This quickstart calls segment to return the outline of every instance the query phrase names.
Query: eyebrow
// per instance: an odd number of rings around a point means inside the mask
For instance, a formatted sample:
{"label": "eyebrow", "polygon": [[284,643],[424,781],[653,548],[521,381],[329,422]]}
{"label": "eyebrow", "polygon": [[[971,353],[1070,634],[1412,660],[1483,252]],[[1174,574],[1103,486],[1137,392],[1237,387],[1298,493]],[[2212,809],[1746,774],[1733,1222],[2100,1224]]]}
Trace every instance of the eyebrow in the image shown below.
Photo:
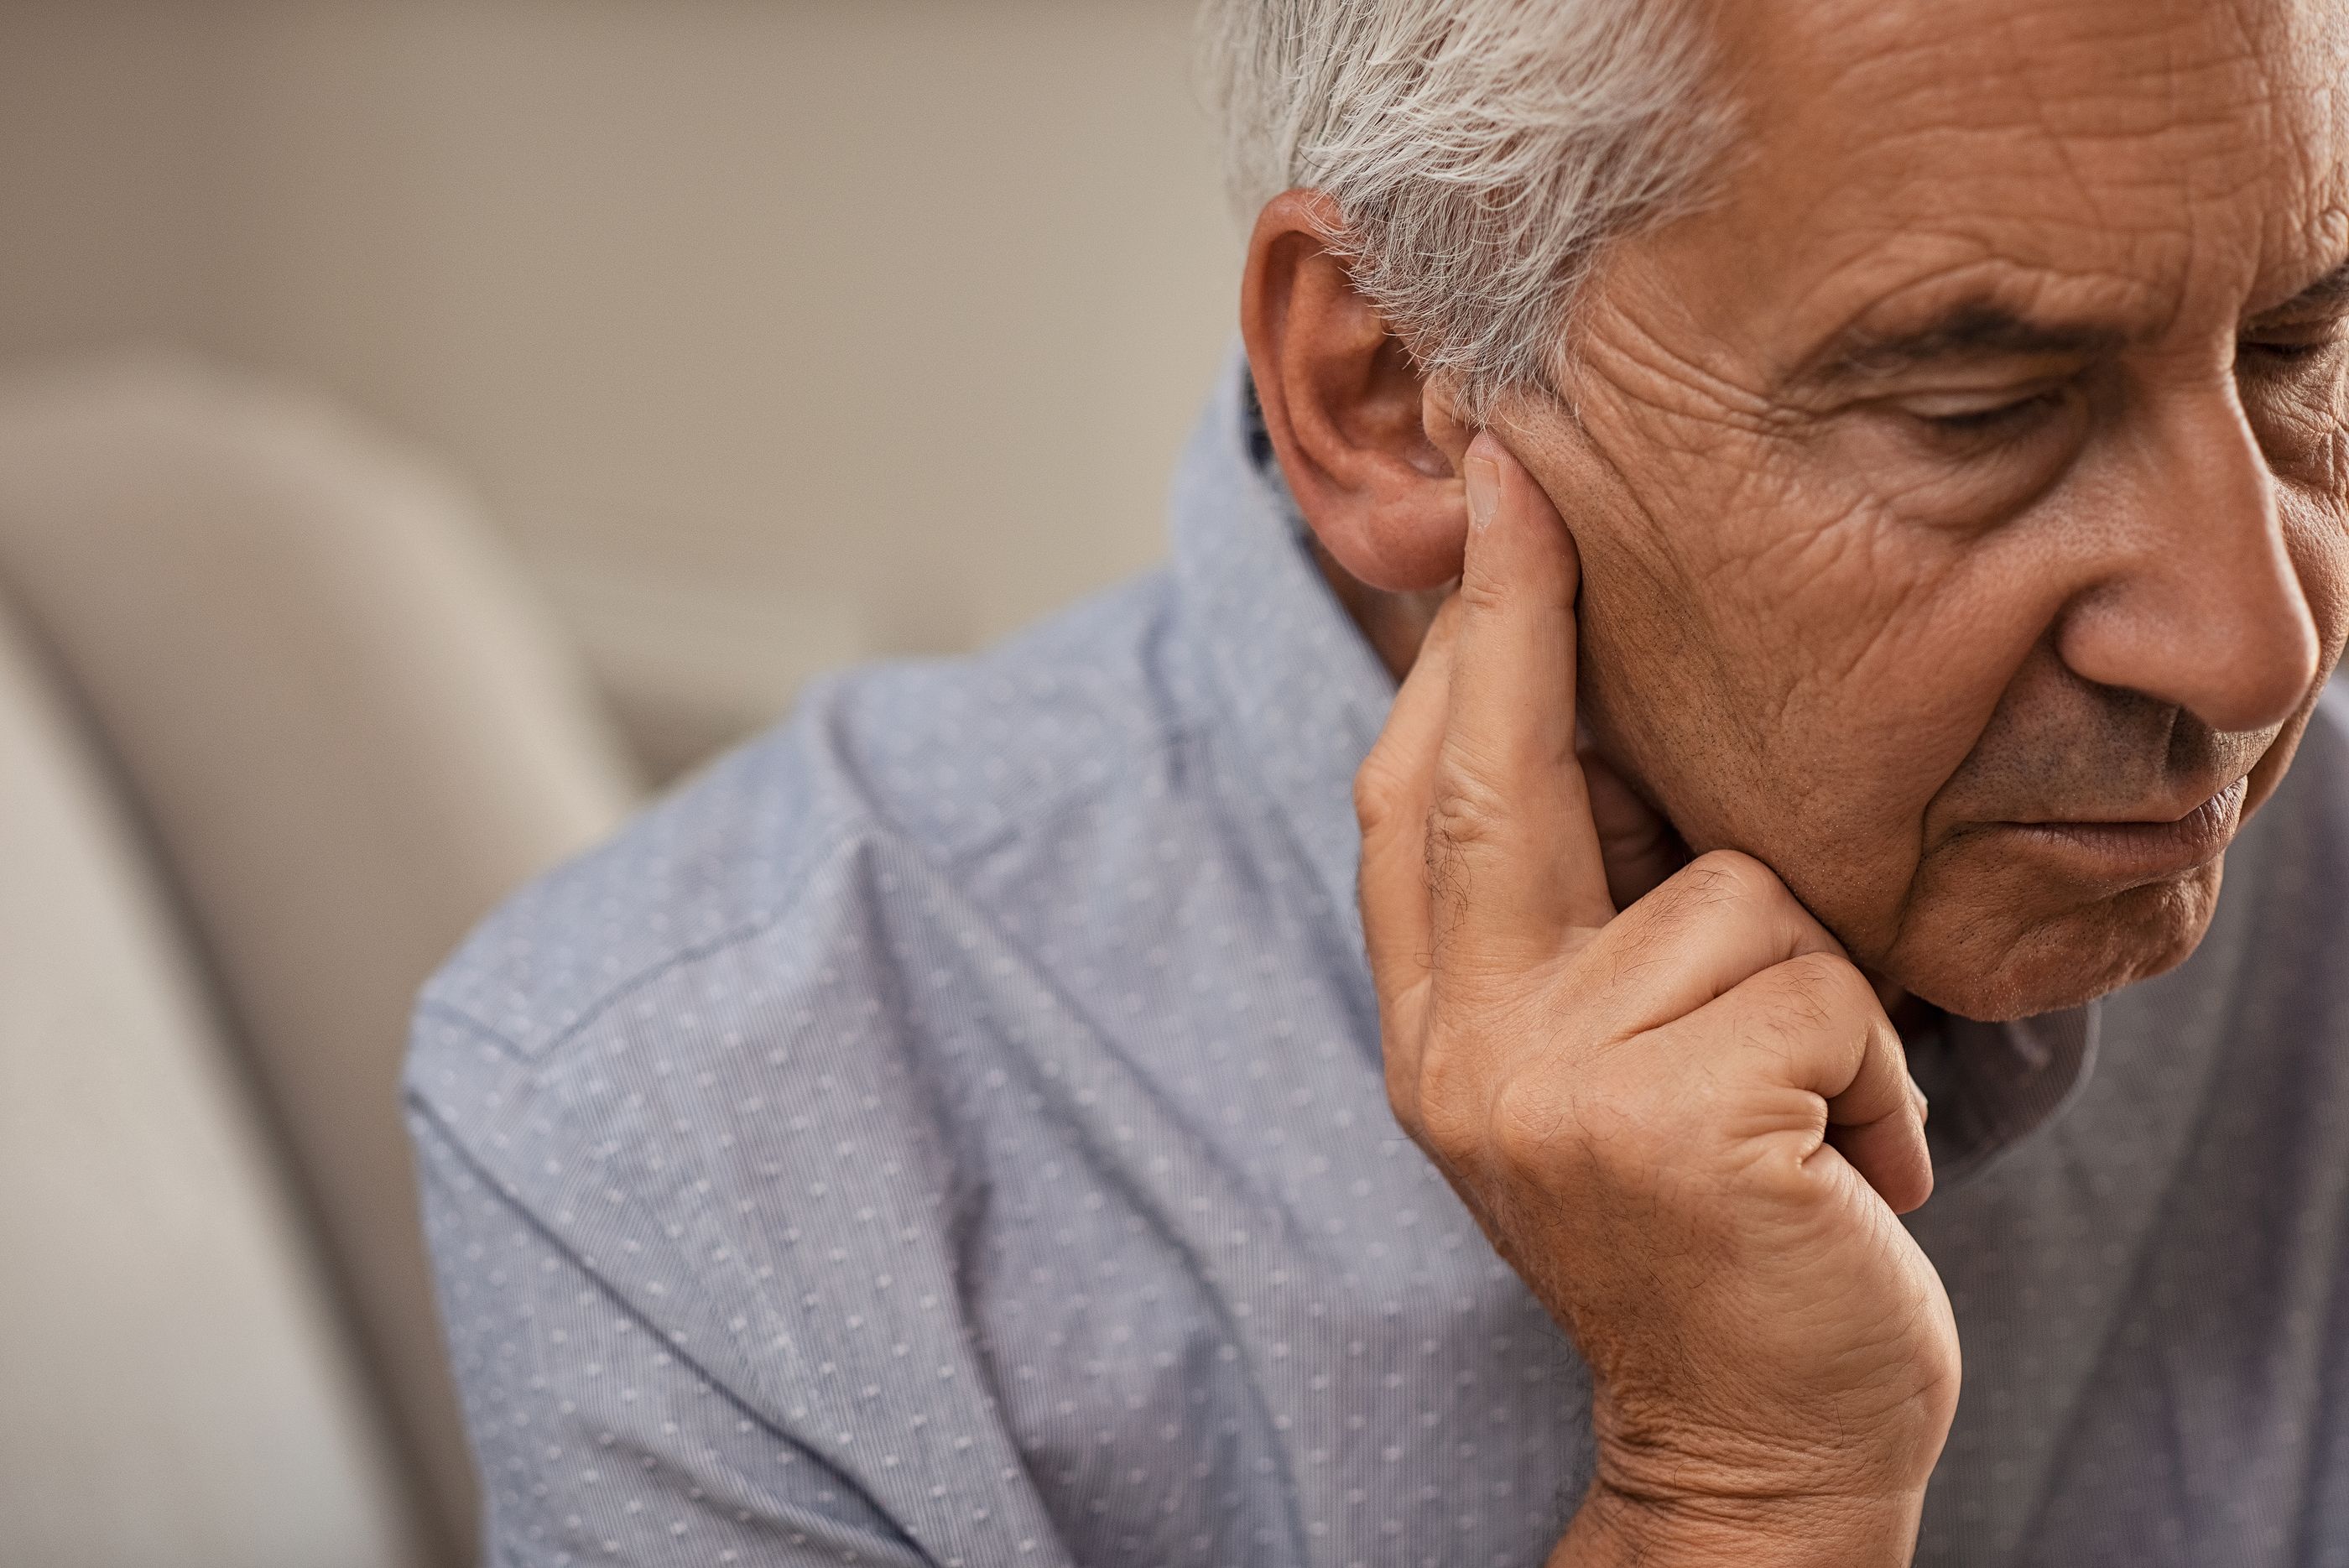
{"label": "eyebrow", "polygon": [[[1930,364],[1999,358],[2091,358],[2113,352],[2125,343],[2129,334],[2115,325],[2087,321],[2051,322],[2035,320],[1995,300],[1978,298],[1962,302],[1920,327],[1889,333],[1857,323],[1833,337],[1807,357],[1787,379],[1791,384],[1827,387],[1847,382],[1886,379]],[[2309,308],[2349,310],[2349,261],[2345,261],[2286,301],[2261,314],[2260,320]]]}
{"label": "eyebrow", "polygon": [[1955,359],[2047,357],[2088,358],[2115,349],[2127,336],[2117,327],[2092,322],[2042,322],[1992,301],[1975,300],[1960,305],[1921,327],[1889,334],[1857,324],[1831,337],[1795,371],[1792,380],[1817,385],[1886,379],[1921,366]]}

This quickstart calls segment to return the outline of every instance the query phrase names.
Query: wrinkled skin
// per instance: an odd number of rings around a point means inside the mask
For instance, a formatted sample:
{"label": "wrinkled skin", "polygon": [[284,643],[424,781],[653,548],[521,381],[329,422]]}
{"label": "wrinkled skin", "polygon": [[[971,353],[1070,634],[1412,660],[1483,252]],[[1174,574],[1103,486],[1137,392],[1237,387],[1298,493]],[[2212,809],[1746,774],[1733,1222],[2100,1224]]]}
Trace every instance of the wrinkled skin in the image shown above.
{"label": "wrinkled skin", "polygon": [[[2073,1003],[2173,966],[2193,950],[2216,905],[2225,841],[2279,782],[2349,626],[2349,7],[2317,0],[1764,0],[1718,7],[1713,32],[1741,119],[1738,149],[1708,206],[1608,253],[1561,357],[1560,396],[1516,399],[1493,421],[1565,517],[1581,559],[1582,714],[1602,753],[1695,851],[1733,847],[1765,862],[1875,977],[1962,1014],[2002,1019]],[[1384,589],[1433,588],[1458,563],[1444,504],[1397,499],[1357,526],[1306,478],[1299,495],[1337,566]],[[1430,484],[1455,469],[1467,438],[1439,389],[1417,388]]]}
{"label": "wrinkled skin", "polygon": [[1327,243],[1334,205],[1310,191],[1276,198],[1253,234],[1241,317],[1267,430],[1340,596],[1403,684],[1357,784],[1363,926],[1395,1116],[1575,1343],[1591,1371],[1595,1478],[1552,1563],[1905,1564],[1962,1376],[1955,1322],[1935,1269],[1896,1218],[1930,1193],[1923,1118],[1891,1012],[1905,992],[1982,1018],[2072,1003],[2178,962],[2208,927],[2228,839],[2280,780],[2343,640],[2349,495],[2349,6],[2325,0],[1720,0],[1714,26],[1745,134],[1713,205],[1606,253],[1548,391],[1510,398],[1476,431],[1447,388],[1425,383]]}
{"label": "wrinkled skin", "polygon": [[[2021,822],[2176,818],[2249,774],[2248,807],[2272,792],[2343,641],[2349,461],[2340,317],[2349,299],[2286,304],[2349,258],[2349,63],[2340,7],[2158,0],[1953,5],[1837,0],[1785,26],[1781,5],[1727,8],[1724,53],[1773,87],[1748,99],[1749,162],[1715,210],[1624,251],[1593,297],[1572,373],[1584,428],[1553,417],[1525,453],[1553,494],[1570,497],[1582,556],[1589,722],[1694,846],[1736,846],[1768,862],[1868,967],[1955,1012],[2000,1018],[2079,1001],[2179,962],[2208,926],[2222,860],[2179,867],[2114,867]],[[2090,337],[2086,343],[1820,369],[1818,347],[1852,329],[1891,338],[1975,309]]]}

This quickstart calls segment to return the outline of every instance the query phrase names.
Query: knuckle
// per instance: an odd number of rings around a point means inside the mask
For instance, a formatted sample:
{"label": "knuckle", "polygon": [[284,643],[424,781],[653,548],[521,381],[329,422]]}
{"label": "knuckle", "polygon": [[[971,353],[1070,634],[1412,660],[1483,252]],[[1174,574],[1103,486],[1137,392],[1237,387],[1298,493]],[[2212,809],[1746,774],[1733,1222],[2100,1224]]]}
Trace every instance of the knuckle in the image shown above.
{"label": "knuckle", "polygon": [[1463,611],[1481,614],[1503,611],[1508,604],[1507,587],[1502,579],[1481,573],[1472,573],[1463,577],[1455,593]]}
{"label": "knuckle", "polygon": [[1528,1101],[1512,1108],[1506,1152],[1509,1168],[1522,1181],[1577,1192],[1587,1201],[1611,1202],[1634,1194],[1654,1194],[1662,1172],[1689,1159],[1688,1086],[1637,1082],[1617,1084],[1606,1094]]}
{"label": "knuckle", "polygon": [[1692,1086],[1635,1075],[1594,1091],[1545,1071],[1520,1072],[1497,1081],[1481,1073],[1471,1076],[1431,1060],[1420,1078],[1411,1136],[1438,1163],[1494,1200],[1520,1209],[1526,1203],[1606,1203],[1654,1193],[1663,1174],[1683,1158],[1692,1107]]}
{"label": "knuckle", "polygon": [[1506,800],[1486,774],[1454,751],[1450,751],[1438,769],[1431,798],[1428,824],[1431,837],[1463,847],[1486,843],[1495,836],[1505,817]]}
{"label": "knuckle", "polygon": [[1865,1017],[1876,1005],[1873,990],[1851,962],[1832,953],[1813,952],[1788,959],[1766,971],[1767,983],[1756,996],[1764,1026],[1781,1032],[1815,1032],[1837,1026],[1856,1017]]}
{"label": "knuckle", "polygon": [[1521,1077],[1501,1086],[1493,1097],[1489,1135],[1489,1158],[1500,1169],[1521,1183],[1555,1177],[1563,1159],[1562,1138],[1572,1118],[1570,1107],[1554,1085],[1539,1077]]}
{"label": "knuckle", "polygon": [[1417,1100],[1413,1118],[1404,1125],[1415,1141],[1447,1167],[1470,1166],[1480,1162],[1485,1140],[1483,1124],[1454,1096],[1422,1094]]}
{"label": "knuckle", "polygon": [[1779,877],[1766,865],[1751,856],[1735,850],[1712,849],[1692,861],[1682,875],[1709,899],[1746,906],[1771,906],[1791,898]]}
{"label": "knuckle", "polygon": [[1352,788],[1352,801],[1359,828],[1366,837],[1390,830],[1401,812],[1405,794],[1404,782],[1393,773],[1384,758],[1374,751],[1357,773]]}
{"label": "knuckle", "polygon": [[1837,1007],[1865,998],[1873,1002],[1873,992],[1863,975],[1847,959],[1830,952],[1816,951],[1797,955],[1776,966],[1791,988],[1825,1006]]}
{"label": "knuckle", "polygon": [[1507,1098],[1507,1085],[1495,1085],[1485,1064],[1472,1052],[1433,1046],[1421,1060],[1413,1093],[1415,1103],[1415,1138],[1440,1160],[1455,1168],[1487,1168],[1493,1165],[1501,1127],[1496,1116]]}

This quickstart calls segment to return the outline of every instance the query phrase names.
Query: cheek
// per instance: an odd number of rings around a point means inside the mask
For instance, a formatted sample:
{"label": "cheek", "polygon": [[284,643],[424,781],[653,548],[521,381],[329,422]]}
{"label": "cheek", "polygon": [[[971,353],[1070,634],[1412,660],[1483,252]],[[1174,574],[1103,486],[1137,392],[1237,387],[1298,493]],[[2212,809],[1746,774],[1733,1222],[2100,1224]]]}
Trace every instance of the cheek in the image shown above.
{"label": "cheek", "polygon": [[1785,689],[1759,751],[1766,767],[1752,807],[1770,815],[1744,826],[1771,835],[1761,851],[1816,914],[1866,961],[1895,942],[1934,829],[1935,805],[1971,756],[2044,623],[2033,593],[2000,562],[1951,541],[1855,527],[1856,544],[1800,580],[1754,578],[1747,608],[1775,620],[1804,677]]}
{"label": "cheek", "polygon": [[1676,618],[1723,711],[1715,716],[1763,775],[1826,836],[1849,833],[1864,812],[1873,832],[1912,821],[1976,736],[2033,636],[2037,606],[2012,603],[2002,566],[1971,540],[1909,524],[1893,510],[1835,480],[1771,473],[1757,463],[1755,472],[1707,509],[1708,523],[1685,529],[1671,587],[1687,600]]}
{"label": "cheek", "polygon": [[2001,600],[2002,562],[1982,562],[1981,545],[1911,526],[1827,483],[1806,483],[1754,452],[1744,462],[1692,465],[1585,528],[1585,700],[1595,731],[1698,850],[1735,846],[1765,859],[1811,908],[1857,950],[1889,942],[1913,878],[1928,804],[1968,753],[2033,639],[2033,607]]}
{"label": "cheek", "polygon": [[[1692,841],[1713,838],[1719,800],[1744,793],[1763,770],[1767,727],[1756,718],[1780,703],[1771,693],[1789,671],[1787,650],[1775,645],[1786,628],[1748,613],[1722,562],[1722,529],[1708,521],[1750,511],[1744,485],[1720,462],[1691,459],[1682,448],[1676,461],[1637,471],[1629,464],[1599,463],[1608,483],[1583,486],[1570,519],[1583,562],[1580,603],[1582,716],[1605,750]],[[1653,454],[1676,450],[1635,432],[1636,450]]]}

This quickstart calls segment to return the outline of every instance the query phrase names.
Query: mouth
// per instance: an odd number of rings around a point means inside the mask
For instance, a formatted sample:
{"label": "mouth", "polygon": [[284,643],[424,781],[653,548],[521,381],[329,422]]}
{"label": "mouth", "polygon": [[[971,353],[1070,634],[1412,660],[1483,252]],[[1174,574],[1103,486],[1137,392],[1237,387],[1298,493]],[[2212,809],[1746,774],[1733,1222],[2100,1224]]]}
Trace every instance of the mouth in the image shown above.
{"label": "mouth", "polygon": [[2011,828],[2096,880],[2126,885],[2140,885],[2184,875],[2215,861],[2229,846],[2240,827],[2249,778],[2240,778],[2176,818],[2042,821],[2010,824]]}

